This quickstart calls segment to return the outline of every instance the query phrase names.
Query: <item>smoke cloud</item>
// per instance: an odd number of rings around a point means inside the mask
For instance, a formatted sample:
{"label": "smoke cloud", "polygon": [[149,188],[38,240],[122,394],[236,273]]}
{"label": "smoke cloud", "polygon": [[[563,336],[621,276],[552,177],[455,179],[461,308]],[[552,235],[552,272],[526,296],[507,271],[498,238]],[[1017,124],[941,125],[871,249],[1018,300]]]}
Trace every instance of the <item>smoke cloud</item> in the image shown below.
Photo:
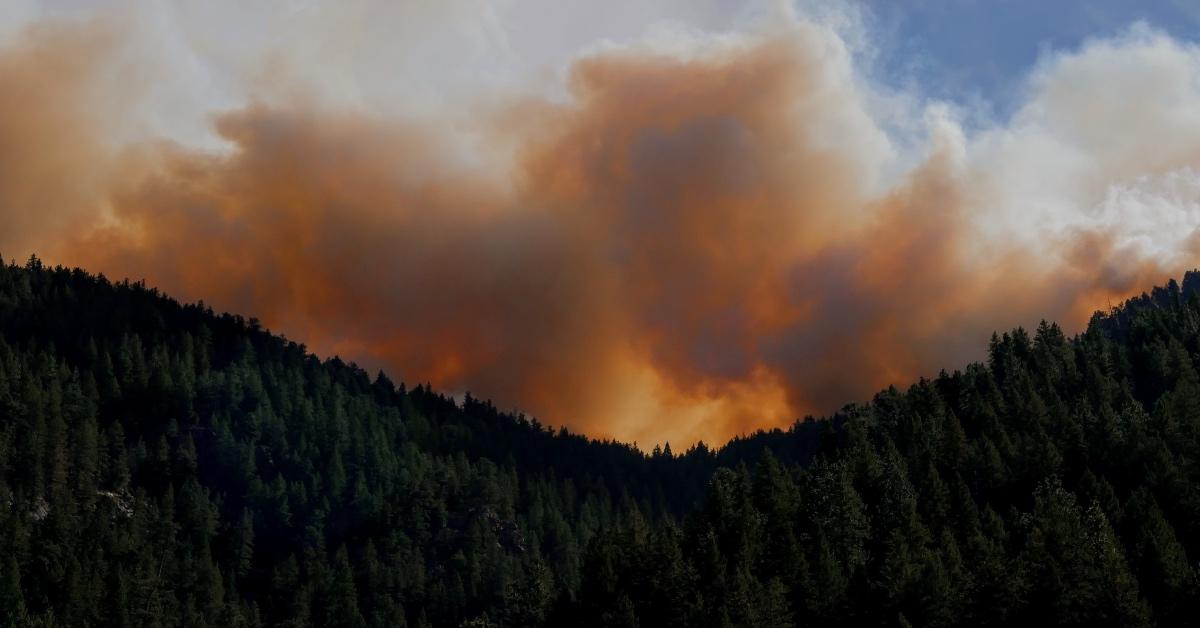
{"label": "smoke cloud", "polygon": [[[0,250],[148,281],[172,294],[247,314],[327,355],[336,353],[409,382],[484,397],[592,435],[650,443],[712,441],[835,409],[872,392],[980,358],[991,331],[1050,318],[1078,330],[1092,312],[1194,265],[1200,213],[1200,53],[1144,27],[1045,58],[1029,79],[1027,101],[1010,119],[968,126],[961,109],[872,87],[847,40],[832,26],[792,16],[780,27],[713,34],[694,30],[595,46],[573,57],[551,87],[516,81],[422,112],[321,93],[320,82],[285,50],[257,53],[236,76],[261,78],[269,68],[289,67],[256,92],[232,78],[206,119],[213,137],[192,142],[163,131],[161,87],[180,55],[147,55],[164,38],[115,21],[49,21],[24,29],[0,53]],[[889,130],[897,118],[919,131],[910,143]],[[487,46],[493,31],[473,29]]]}

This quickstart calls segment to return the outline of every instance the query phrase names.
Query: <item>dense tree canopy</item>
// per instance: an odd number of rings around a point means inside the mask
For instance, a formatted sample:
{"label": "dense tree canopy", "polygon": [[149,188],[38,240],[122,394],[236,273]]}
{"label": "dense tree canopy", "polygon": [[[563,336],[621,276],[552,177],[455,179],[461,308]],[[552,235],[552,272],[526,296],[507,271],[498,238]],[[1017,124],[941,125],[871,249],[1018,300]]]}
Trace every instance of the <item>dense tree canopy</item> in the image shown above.
{"label": "dense tree canopy", "polygon": [[0,549],[0,625],[687,626],[1009,625],[1024,622],[1087,626],[1183,625],[1200,615],[1200,372],[1200,274],[1095,316],[1085,333],[1070,339],[1052,323],[992,337],[988,361],[850,406],[832,417],[735,440],[715,450],[699,444],[682,453],[590,440],[470,398],[456,401],[419,386],[410,389],[335,359],[320,361],[302,346],[264,331],[257,322],[174,301],[140,285],[31,262],[0,266]]}

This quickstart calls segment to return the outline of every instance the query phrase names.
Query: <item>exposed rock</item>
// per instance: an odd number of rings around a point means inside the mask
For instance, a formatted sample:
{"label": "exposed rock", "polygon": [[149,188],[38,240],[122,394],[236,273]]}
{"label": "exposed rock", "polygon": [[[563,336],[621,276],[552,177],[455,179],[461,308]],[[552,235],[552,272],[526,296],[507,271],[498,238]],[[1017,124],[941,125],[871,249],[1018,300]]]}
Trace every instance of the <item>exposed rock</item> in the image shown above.
{"label": "exposed rock", "polygon": [[103,497],[109,499],[114,505],[116,509],[116,513],[125,518],[129,518],[133,514],[132,497],[124,492],[120,493],[112,491],[96,490],[97,496]]}
{"label": "exposed rock", "polygon": [[29,517],[34,521],[39,522],[43,520],[48,516],[50,509],[48,504],[44,498],[38,497],[29,512]]}

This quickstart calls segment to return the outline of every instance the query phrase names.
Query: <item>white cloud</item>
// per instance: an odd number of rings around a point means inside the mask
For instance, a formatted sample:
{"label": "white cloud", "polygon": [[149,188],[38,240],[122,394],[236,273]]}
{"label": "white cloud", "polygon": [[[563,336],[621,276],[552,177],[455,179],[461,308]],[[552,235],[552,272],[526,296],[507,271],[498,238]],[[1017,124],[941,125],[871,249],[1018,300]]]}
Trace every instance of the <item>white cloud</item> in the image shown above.
{"label": "white cloud", "polygon": [[1051,243],[1063,232],[1081,229],[1105,229],[1123,238],[1135,240],[1149,254],[1173,256],[1200,222],[1195,212],[1163,212],[1165,206],[1181,207],[1196,201],[1198,188],[1180,183],[1193,177],[1200,151],[1200,53],[1195,46],[1184,45],[1143,25],[1137,25],[1116,38],[1091,41],[1078,51],[1048,54],[1029,76],[1027,98],[1012,119],[977,133],[970,141],[971,169],[966,181],[972,210],[993,238],[1011,233],[1031,243]]}

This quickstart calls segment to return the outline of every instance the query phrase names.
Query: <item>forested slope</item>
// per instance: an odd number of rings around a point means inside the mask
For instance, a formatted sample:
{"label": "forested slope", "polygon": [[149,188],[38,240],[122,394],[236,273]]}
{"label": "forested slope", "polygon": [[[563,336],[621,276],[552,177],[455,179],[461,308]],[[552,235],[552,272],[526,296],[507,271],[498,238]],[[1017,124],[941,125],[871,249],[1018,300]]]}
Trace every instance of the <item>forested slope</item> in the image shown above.
{"label": "forested slope", "polygon": [[988,361],[848,407],[836,416],[683,453],[653,452],[553,430],[471,398],[459,403],[421,387],[406,388],[335,359],[326,361],[246,320],[171,300],[138,284],[118,283],[33,261],[0,267],[0,620],[17,625],[621,625],[660,626],[758,625],[1184,625],[1200,614],[1196,568],[1200,554],[1200,310],[1195,274],[1096,318],[1077,339],[1046,323],[1032,335],[1020,330],[993,338]]}

